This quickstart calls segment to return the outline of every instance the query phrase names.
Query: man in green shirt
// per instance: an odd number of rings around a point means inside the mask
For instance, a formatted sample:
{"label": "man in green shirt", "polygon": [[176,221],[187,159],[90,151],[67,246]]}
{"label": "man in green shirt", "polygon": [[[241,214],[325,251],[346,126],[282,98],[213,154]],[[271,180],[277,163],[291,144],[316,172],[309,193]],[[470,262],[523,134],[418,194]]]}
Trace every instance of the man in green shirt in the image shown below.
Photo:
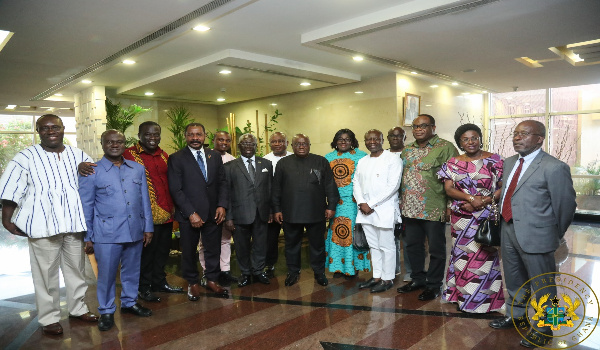
{"label": "man in green shirt", "polygon": [[[458,155],[457,149],[449,141],[439,138],[435,133],[435,120],[431,115],[421,114],[413,121],[412,127],[414,136],[416,141],[406,146],[401,155],[404,162],[403,178],[401,188],[401,210],[406,229],[406,254],[412,268],[411,282],[397,289],[398,293],[406,293],[426,288],[419,296],[419,300],[431,300],[436,298],[440,295],[444,273],[446,253],[445,223],[447,219],[447,198],[442,183],[438,178],[436,174],[442,165],[452,157]],[[425,272],[425,237],[429,242],[429,249],[430,259],[429,268]]]}

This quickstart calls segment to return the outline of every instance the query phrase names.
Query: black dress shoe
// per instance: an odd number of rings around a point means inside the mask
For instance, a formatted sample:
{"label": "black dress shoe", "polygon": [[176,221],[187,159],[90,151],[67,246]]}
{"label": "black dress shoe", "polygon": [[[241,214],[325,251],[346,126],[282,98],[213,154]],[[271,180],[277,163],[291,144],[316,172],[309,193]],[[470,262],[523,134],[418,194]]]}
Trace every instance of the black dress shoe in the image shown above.
{"label": "black dress shoe", "polygon": [[285,286],[291,286],[295,284],[299,281],[300,275],[299,273],[288,273],[286,278],[285,281]]}
{"label": "black dress shoe", "polygon": [[370,288],[373,287],[381,281],[380,279],[377,280],[373,278],[359,284],[358,287],[360,289]]}
{"label": "black dress shoe", "polygon": [[358,271],[356,271],[355,274],[351,275],[344,275],[344,278],[347,280],[351,280],[357,277],[358,275]]}
{"label": "black dress shoe", "polygon": [[101,314],[98,323],[98,327],[100,331],[107,331],[111,329],[113,327],[114,323],[114,315],[112,314]]}
{"label": "black dress shoe", "polygon": [[138,303],[137,303],[130,307],[121,307],[121,313],[129,313],[142,317],[148,317],[152,315],[152,311],[149,309],[142,306]]}
{"label": "black dress shoe", "polygon": [[147,291],[139,291],[138,293],[138,297],[143,300],[150,302],[160,302],[161,298],[153,294],[150,290],[145,290]]}
{"label": "black dress shoe", "polygon": [[437,287],[438,288],[426,288],[418,297],[419,300],[424,301],[432,300],[440,296],[441,292],[441,288]]}
{"label": "black dress shoe", "polygon": [[546,331],[537,331],[533,329],[527,333],[524,339],[520,340],[520,345],[527,348],[534,348],[538,347],[542,348],[548,348],[552,344],[553,334],[552,330]]}
{"label": "black dress shoe", "polygon": [[397,288],[397,292],[400,293],[408,293],[417,290],[423,289],[425,286],[425,284],[423,283],[417,283],[414,281],[412,281],[408,283],[401,287]]}
{"label": "black dress shoe", "polygon": [[314,277],[317,283],[322,286],[327,286],[328,284],[328,280],[324,273],[319,273],[321,274],[315,274]]}
{"label": "black dress shoe", "polygon": [[183,288],[181,287],[169,285],[169,284],[165,282],[166,283],[155,286],[152,286],[152,291],[156,292],[173,293],[184,293]]}
{"label": "black dress shoe", "polygon": [[241,275],[241,276],[238,280],[238,286],[240,287],[244,287],[252,283],[251,280],[251,276],[249,275]]}
{"label": "black dress shoe", "polygon": [[390,289],[393,285],[393,281],[388,281],[380,280],[379,283],[378,283],[370,289],[370,292],[373,293],[377,293],[386,291]]}
{"label": "black dress shoe", "polygon": [[270,284],[269,278],[267,277],[266,273],[263,272],[263,273],[257,275],[253,275],[255,283],[257,281],[263,284]]}
{"label": "black dress shoe", "polygon": [[221,271],[219,277],[219,283],[223,285],[229,285],[232,283],[237,283],[238,281],[238,279],[232,275],[230,271]]}
{"label": "black dress shoe", "polygon": [[492,320],[489,324],[490,327],[497,329],[509,329],[515,327],[515,324],[519,328],[528,328],[528,323],[525,317],[526,316],[522,316],[517,318],[512,318],[511,316],[507,316],[499,319]]}
{"label": "black dress shoe", "polygon": [[270,278],[270,279],[275,277],[275,276],[274,272],[275,268],[274,266],[267,265],[264,271],[267,277]]}

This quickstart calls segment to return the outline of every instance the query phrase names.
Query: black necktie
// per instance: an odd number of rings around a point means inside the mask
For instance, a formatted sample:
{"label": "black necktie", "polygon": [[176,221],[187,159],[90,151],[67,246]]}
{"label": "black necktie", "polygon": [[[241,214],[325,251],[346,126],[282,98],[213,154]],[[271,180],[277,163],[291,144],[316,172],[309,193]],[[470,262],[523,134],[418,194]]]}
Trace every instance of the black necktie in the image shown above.
{"label": "black necktie", "polygon": [[252,159],[249,159],[247,160],[248,164],[248,170],[250,177],[251,181],[254,182],[255,180],[255,169],[252,163]]}

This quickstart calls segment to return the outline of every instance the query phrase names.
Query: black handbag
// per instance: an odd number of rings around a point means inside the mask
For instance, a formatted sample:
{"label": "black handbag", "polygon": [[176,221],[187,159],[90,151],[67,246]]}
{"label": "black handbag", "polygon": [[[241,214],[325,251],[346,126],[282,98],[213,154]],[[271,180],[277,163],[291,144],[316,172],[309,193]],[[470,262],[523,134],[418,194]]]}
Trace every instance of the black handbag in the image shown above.
{"label": "black handbag", "polygon": [[369,250],[369,246],[363,229],[361,224],[355,224],[353,234],[353,243],[352,243],[355,250],[360,251],[367,251]]}
{"label": "black handbag", "polygon": [[500,246],[500,216],[497,204],[493,202],[493,197],[489,216],[479,225],[474,237],[474,241],[483,245],[492,246]]}

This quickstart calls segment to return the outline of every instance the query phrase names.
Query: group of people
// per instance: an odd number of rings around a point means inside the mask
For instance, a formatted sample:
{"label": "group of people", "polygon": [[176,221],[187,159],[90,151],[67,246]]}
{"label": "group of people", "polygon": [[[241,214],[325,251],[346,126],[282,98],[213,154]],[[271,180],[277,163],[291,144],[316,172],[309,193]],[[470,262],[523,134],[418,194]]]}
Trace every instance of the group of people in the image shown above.
{"label": "group of people", "polygon": [[[474,124],[461,125],[453,135],[462,155],[451,142],[437,137],[434,117],[423,113],[413,120],[412,133],[416,141],[405,146],[406,134],[400,126],[388,130],[389,149],[384,149],[384,133],[370,129],[364,136],[365,152],[359,149],[359,141],[350,129],[340,129],[330,145],[334,150],[325,157],[310,153],[310,137],[299,133],[291,139],[293,153],[288,151],[287,135],[275,131],[269,139],[272,152],[263,157],[256,156],[258,141],[251,133],[239,137],[240,158],[230,155],[231,135],[222,131],[214,135],[215,150],[205,148],[206,130],[202,124],[192,122],[184,129],[187,146],[170,156],[160,148],[161,128],[156,122],[143,122],[139,127],[139,142],[126,150],[124,134],[108,129],[101,138],[104,157],[95,164],[83,151],[63,144],[64,127],[59,116],[43,115],[36,123],[41,143],[23,150],[10,162],[0,181],[3,226],[13,234],[28,237],[39,320],[45,334],[61,334],[58,288],[58,265],[63,269],[70,317],[97,323],[103,332],[114,325],[116,273],[121,264],[121,311],[145,317],[153,313],[136,301],[161,302],[157,293],[184,293],[183,289],[167,283],[165,271],[174,219],[179,223],[182,277],[188,282],[187,295],[192,302],[200,299],[201,287],[224,297],[229,291],[222,286],[236,281],[240,288],[255,282],[270,284],[278,257],[278,238],[283,228],[287,269],[286,286],[294,285],[300,280],[302,236],[306,233],[315,283],[327,286],[326,268],[336,277],[355,278],[361,270],[373,276],[357,285],[374,293],[390,290],[397,275],[407,283],[396,290],[400,293],[419,291],[418,300],[442,299],[456,304],[459,311],[481,313],[506,310],[505,304],[513,305],[511,314],[490,323],[491,328],[505,328],[524,323],[525,308],[514,303],[518,289],[534,276],[556,270],[553,255],[572,220],[576,204],[569,167],[541,150],[546,133],[544,125],[531,119],[520,123],[513,133],[513,145],[518,154],[506,159],[482,150],[482,131]],[[493,213],[495,202],[501,207],[503,266],[509,299],[504,299],[498,249],[473,241],[478,226]],[[83,253],[95,253],[98,265],[97,293],[100,316],[91,313],[83,301],[85,290]],[[360,226],[370,247],[368,253],[353,248],[354,230]],[[551,337],[550,329],[531,330],[522,345],[539,345],[540,334]],[[231,236],[241,274],[238,279],[230,273]],[[446,222],[450,222],[452,246],[446,273]],[[201,277],[197,267],[199,257],[204,271]],[[427,247],[430,261],[426,268]]]}

